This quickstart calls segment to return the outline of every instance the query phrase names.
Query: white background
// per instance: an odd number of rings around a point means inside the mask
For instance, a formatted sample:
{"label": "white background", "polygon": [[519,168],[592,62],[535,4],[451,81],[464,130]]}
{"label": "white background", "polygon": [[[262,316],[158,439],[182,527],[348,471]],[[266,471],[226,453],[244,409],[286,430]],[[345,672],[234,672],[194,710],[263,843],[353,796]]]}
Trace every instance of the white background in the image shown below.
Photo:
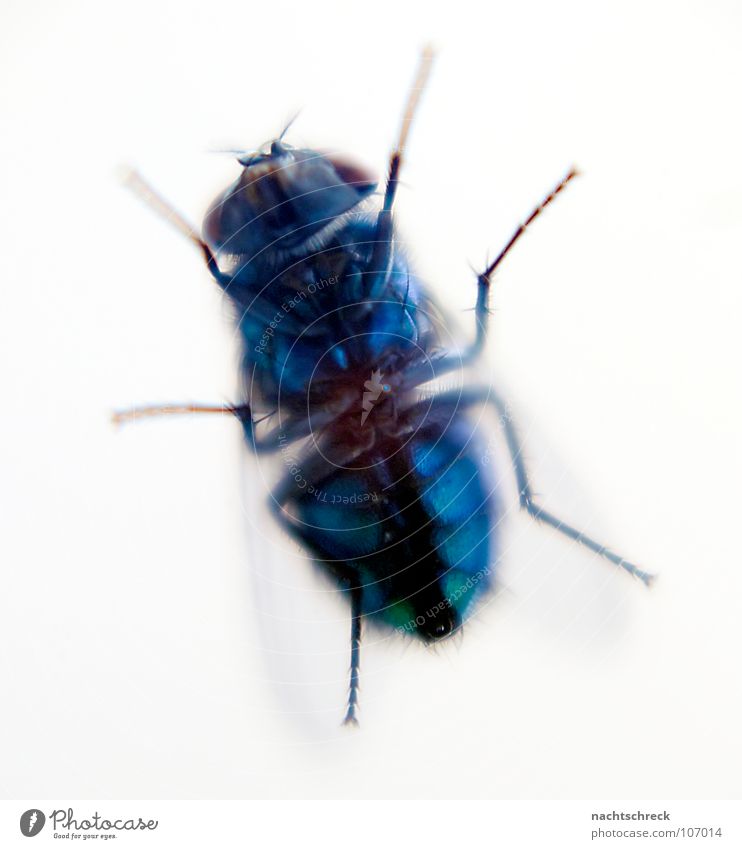
{"label": "white background", "polygon": [[[315,3],[5,3],[2,10],[1,220],[0,634],[0,796],[29,798],[482,797],[493,798],[731,798],[742,791],[739,670],[741,573],[739,548],[741,236],[740,10],[736,3],[459,3],[441,6]],[[348,608],[263,513],[264,485],[231,420],[184,418],[113,430],[109,410],[142,402],[233,399],[237,384],[230,314],[192,247],[120,186],[118,168],[133,164],[194,221],[236,172],[235,163],[214,150],[261,145],[302,107],[289,142],[345,150],[382,172],[421,45],[429,40],[440,52],[410,143],[397,217],[418,267],[467,330],[475,289],[468,262],[480,266],[573,162],[585,173],[523,239],[497,279],[493,336],[483,373],[511,396],[543,499],[661,577],[651,592],[511,511],[503,536],[500,590],[455,642],[431,651],[381,632],[366,634],[360,731],[339,728],[346,684]]]}

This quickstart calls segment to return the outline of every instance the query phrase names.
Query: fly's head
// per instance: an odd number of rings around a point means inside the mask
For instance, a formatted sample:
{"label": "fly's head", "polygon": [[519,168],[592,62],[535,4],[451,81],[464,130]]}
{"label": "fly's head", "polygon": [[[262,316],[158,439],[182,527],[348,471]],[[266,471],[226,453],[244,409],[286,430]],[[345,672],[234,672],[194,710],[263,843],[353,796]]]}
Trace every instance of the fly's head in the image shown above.
{"label": "fly's head", "polygon": [[243,169],[238,179],[212,202],[204,220],[203,231],[205,240],[214,251],[251,258],[263,251],[276,251],[286,255],[298,255],[321,248],[330,235],[342,226],[345,216],[376,189],[377,181],[366,170],[337,156],[306,149],[295,149],[276,139],[267,151],[238,157]]}

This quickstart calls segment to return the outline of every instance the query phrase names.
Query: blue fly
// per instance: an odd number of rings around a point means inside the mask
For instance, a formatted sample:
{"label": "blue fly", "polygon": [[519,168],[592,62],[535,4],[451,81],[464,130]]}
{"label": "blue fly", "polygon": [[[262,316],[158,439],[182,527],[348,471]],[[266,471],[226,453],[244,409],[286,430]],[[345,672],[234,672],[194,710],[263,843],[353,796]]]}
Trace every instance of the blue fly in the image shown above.
{"label": "blue fly", "polygon": [[395,241],[393,211],[405,145],[415,109],[429,73],[432,57],[426,50],[409,97],[397,145],[392,152],[380,210],[367,208],[378,182],[361,167],[336,155],[292,147],[279,137],[257,152],[239,155],[240,175],[209,207],[200,236],[136,175],[131,176],[133,187],[178,226],[201,250],[211,275],[233,303],[242,344],[241,370],[245,400],[231,407],[185,405],[147,407],[115,414],[118,421],[160,413],[231,412],[241,421],[249,448],[257,454],[281,454],[292,459],[268,500],[276,518],[323,567],[351,601],[350,681],[345,723],[356,723],[362,621],[371,620],[432,642],[453,635],[493,586],[493,567],[498,557],[496,529],[502,509],[486,471],[485,451],[469,417],[472,408],[486,403],[496,408],[513,463],[521,508],[536,520],[550,526],[648,584],[652,576],[537,505],[506,402],[490,387],[443,391],[422,397],[420,387],[476,362],[487,339],[489,295],[494,272],[528,226],[577,174],[572,169],[518,228],[496,258],[477,277],[476,336],[465,351],[445,348],[443,314]]}

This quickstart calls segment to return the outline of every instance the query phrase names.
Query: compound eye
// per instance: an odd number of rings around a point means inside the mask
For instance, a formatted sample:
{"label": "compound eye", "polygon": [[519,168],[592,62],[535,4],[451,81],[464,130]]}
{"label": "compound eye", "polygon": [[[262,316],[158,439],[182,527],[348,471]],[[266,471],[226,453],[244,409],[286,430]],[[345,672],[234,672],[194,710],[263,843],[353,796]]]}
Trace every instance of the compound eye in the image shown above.
{"label": "compound eye", "polygon": [[332,165],[343,182],[353,187],[361,194],[366,194],[375,189],[378,182],[375,176],[368,170],[362,166],[337,156],[330,155],[325,157]]}

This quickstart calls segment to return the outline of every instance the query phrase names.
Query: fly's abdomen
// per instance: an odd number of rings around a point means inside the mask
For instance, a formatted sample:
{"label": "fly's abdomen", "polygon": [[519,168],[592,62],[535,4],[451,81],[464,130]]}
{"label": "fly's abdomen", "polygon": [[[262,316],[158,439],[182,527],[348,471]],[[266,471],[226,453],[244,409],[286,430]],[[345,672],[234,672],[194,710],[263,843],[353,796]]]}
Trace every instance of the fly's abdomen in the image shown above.
{"label": "fly's abdomen", "polygon": [[408,439],[385,437],[378,433],[375,448],[354,461],[353,468],[336,468],[326,478],[296,494],[293,500],[294,532],[333,574],[362,592],[364,614],[389,626],[430,639],[444,637],[460,626],[473,609],[476,600],[491,587],[496,550],[494,532],[497,514],[496,498],[479,462],[478,444],[474,443],[470,426],[460,417],[446,429],[420,421],[418,431]]}
{"label": "fly's abdomen", "polygon": [[431,522],[431,540],[444,566],[441,582],[442,593],[451,603],[462,619],[466,617],[477,598],[491,586],[497,553],[496,529],[499,507],[493,481],[481,462],[485,448],[466,420],[461,415],[444,430],[434,427],[421,432],[409,445],[411,465],[418,482],[421,503]]}

